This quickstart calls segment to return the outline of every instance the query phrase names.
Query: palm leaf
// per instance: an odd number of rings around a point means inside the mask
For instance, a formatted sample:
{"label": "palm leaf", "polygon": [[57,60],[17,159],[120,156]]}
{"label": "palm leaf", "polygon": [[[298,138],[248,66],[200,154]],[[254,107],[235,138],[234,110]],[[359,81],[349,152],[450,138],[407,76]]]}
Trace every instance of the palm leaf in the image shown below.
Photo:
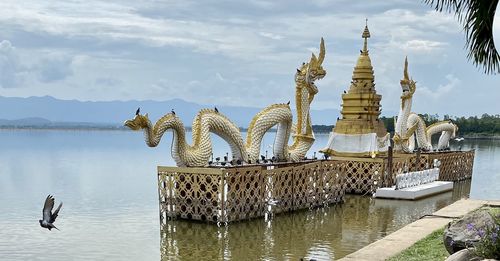
{"label": "palm leaf", "polygon": [[495,48],[493,40],[493,22],[497,5],[499,0],[424,0],[425,3],[430,5],[440,12],[445,11],[450,13],[454,13],[462,24],[466,35],[466,46],[469,51],[467,58],[472,61],[477,66],[483,67],[484,72],[488,74],[500,73],[500,56]]}

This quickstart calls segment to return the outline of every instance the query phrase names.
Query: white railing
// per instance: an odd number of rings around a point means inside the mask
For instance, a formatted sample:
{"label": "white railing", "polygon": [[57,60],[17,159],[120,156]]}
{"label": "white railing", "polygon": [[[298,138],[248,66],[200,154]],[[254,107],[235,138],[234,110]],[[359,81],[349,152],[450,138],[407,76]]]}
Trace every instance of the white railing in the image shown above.
{"label": "white railing", "polygon": [[435,181],[439,179],[439,167],[434,168],[425,170],[399,174],[396,177],[396,189],[402,189],[416,186],[428,183]]}

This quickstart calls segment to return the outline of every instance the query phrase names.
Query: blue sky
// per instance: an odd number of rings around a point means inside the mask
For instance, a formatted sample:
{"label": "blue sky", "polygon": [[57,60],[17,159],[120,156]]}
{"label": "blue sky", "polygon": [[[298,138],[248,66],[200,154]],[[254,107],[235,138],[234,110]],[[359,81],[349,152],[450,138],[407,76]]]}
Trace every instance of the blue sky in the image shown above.
{"label": "blue sky", "polygon": [[411,76],[417,81],[413,110],[419,113],[462,115],[500,114],[500,75],[486,75],[467,61],[463,32],[460,25],[452,15],[438,13],[419,1],[405,0],[369,1],[327,0],[305,1],[280,0],[276,1],[256,0],[235,1],[193,0],[104,1],[92,0],[57,1],[47,0],[1,0],[0,5],[0,96],[21,97],[50,95],[57,98],[98,101],[141,99],[166,100],[177,98],[200,103],[263,107],[272,103],[293,101],[295,68],[309,59],[312,51],[317,52],[320,38],[324,36],[327,51],[324,66],[328,74],[324,79],[316,83],[320,91],[311,106],[316,109],[340,108],[340,94],[349,87],[352,70],[362,45],[361,34],[367,17],[371,35],[369,48],[374,68],[377,92],[383,95],[382,105],[384,110],[396,112],[399,108],[401,89],[399,85],[405,56],[409,59]]}

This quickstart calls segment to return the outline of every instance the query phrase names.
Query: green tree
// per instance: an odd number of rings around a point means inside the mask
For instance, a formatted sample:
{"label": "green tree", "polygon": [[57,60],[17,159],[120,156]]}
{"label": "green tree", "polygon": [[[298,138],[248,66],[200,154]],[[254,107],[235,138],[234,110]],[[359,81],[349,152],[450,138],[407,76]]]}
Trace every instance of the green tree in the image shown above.
{"label": "green tree", "polygon": [[497,5],[499,0],[424,0],[425,3],[432,6],[439,12],[446,11],[455,15],[462,24],[466,37],[466,46],[469,51],[467,58],[472,61],[477,66],[481,66],[487,74],[500,72],[500,58],[499,54],[495,48],[493,38],[493,22]]}

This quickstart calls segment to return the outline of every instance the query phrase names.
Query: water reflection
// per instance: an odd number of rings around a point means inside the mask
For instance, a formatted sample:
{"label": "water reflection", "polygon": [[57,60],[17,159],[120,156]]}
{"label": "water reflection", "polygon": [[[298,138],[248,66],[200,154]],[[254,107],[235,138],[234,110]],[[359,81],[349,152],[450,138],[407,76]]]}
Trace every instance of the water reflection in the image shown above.
{"label": "water reflection", "polygon": [[[0,131],[0,220],[9,220],[9,229],[0,232],[0,260],[158,260],[160,256],[165,260],[190,260],[189,256],[204,257],[199,259],[267,260],[297,260],[302,257],[330,260],[346,255],[426,214],[444,206],[470,191],[471,198],[498,199],[500,183],[500,141],[464,141],[461,149],[476,149],[473,183],[456,183],[454,192],[415,202],[374,200],[369,198],[348,196],[343,206],[278,215],[268,224],[261,219],[238,223],[219,228],[209,224],[175,221],[164,227],[160,246],[156,170],[156,165],[173,165],[170,155],[171,135],[166,136],[157,149],[145,146],[141,133],[121,131],[9,131]],[[41,213],[41,205],[49,192],[65,203],[57,221],[61,230],[51,233],[41,230],[38,223]],[[230,149],[223,140],[214,137],[214,155],[224,155]],[[317,134],[311,153],[319,149],[327,143],[328,136]],[[274,132],[264,137],[263,152],[274,142]]]}
{"label": "water reflection", "polygon": [[180,220],[173,220],[160,227],[161,235],[161,260],[168,260],[178,259],[189,260],[297,260],[301,258],[321,260],[328,260],[337,259],[349,254],[423,216],[431,213],[463,197],[468,197],[470,182],[462,182],[453,191],[417,201],[403,201],[380,199],[374,199],[364,196],[348,195],[344,204],[329,207],[278,215],[269,221],[261,219],[233,223],[220,227],[210,224]]}

